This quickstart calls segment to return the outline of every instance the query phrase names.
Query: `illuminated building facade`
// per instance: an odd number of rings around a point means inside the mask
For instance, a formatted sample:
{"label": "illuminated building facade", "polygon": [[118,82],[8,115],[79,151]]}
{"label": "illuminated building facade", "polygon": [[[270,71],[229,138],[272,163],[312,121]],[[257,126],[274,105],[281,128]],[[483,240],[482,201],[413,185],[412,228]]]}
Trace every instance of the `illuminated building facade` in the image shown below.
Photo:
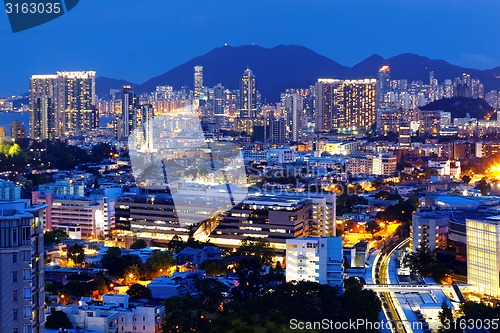
{"label": "illuminated building facade", "polygon": [[330,132],[333,128],[341,131],[352,130],[368,130],[375,123],[376,117],[376,79],[352,80],[319,79],[316,85],[316,115],[315,119],[317,132]]}
{"label": "illuminated building facade", "polygon": [[96,107],[95,82],[95,71],[77,71],[75,72],[58,72],[57,76],[59,95],[59,107],[63,115],[64,132],[72,132],[90,130],[98,127],[98,111]]}
{"label": "illuminated building facade", "polygon": [[210,235],[210,239],[213,243],[222,247],[231,248],[236,248],[240,246],[242,240],[249,237],[260,238],[266,239],[277,252],[283,254],[286,246],[286,240],[291,238],[308,236],[308,231],[313,223],[312,219],[313,215],[313,206],[310,200],[303,198],[281,196],[265,195],[263,196],[250,197],[232,209],[224,218]]}
{"label": "illuminated building facade", "polygon": [[133,88],[128,85],[122,86],[122,118],[121,118],[123,125],[123,133],[127,138],[136,126],[137,119],[138,101],[135,97]]}
{"label": "illuminated building facade", "polygon": [[194,66],[194,97],[199,99],[203,91],[203,66]]}
{"label": "illuminated building facade", "polygon": [[377,81],[377,101],[379,106],[384,103],[385,95],[389,90],[390,86],[390,67],[386,65],[380,68],[378,72]]}
{"label": "illuminated building facade", "polygon": [[487,219],[466,219],[466,234],[467,256],[467,283],[477,288],[479,292],[489,296],[500,297],[500,281],[499,277],[500,269],[500,220],[497,218],[489,218]]}
{"label": "illuminated building facade", "polygon": [[335,91],[342,81],[333,79],[319,79],[315,86],[316,96],[315,105],[316,103],[315,124],[315,132],[328,132],[332,130],[332,115],[334,111],[334,105]]}
{"label": "illuminated building facade", "polygon": [[367,130],[375,123],[376,113],[376,79],[365,79],[363,80],[344,80],[338,90],[335,99],[335,111],[333,114],[333,127],[340,130],[348,129],[353,130]]}
{"label": "illuminated building facade", "polygon": [[253,118],[256,116],[257,108],[257,99],[256,78],[251,69],[247,68],[244,72],[241,78],[240,83],[240,117],[245,118]]}
{"label": "illuminated building facade", "polygon": [[30,137],[37,140],[54,139],[58,134],[57,115],[57,75],[33,75],[30,79]]}
{"label": "illuminated building facade", "polygon": [[227,120],[225,112],[225,92],[224,85],[223,87],[220,83],[213,87],[213,112],[215,119],[216,123],[222,126],[228,125],[227,124]]}

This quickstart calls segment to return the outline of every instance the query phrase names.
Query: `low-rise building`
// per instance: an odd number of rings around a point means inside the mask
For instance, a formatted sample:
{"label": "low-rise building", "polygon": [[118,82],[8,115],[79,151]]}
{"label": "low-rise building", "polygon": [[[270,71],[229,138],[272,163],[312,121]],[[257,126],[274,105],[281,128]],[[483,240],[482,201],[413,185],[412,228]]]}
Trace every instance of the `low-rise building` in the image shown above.
{"label": "low-rise building", "polygon": [[438,211],[419,211],[413,213],[411,233],[412,241],[412,251],[415,252],[422,246],[426,246],[429,250],[433,250],[437,248],[446,249],[449,219],[450,213],[446,211],[442,212]]}
{"label": "low-rise building", "polygon": [[49,307],[49,314],[54,311],[61,311],[65,313],[74,327],[78,327],[83,330],[91,330],[100,333],[161,333],[161,326],[165,312],[164,306],[158,305],[138,304],[134,306],[129,306],[129,295],[124,295],[107,294],[103,296],[102,303],[87,302],[82,302],[65,306],[61,305]]}
{"label": "low-rise building", "polygon": [[343,268],[343,260],[342,237],[320,237],[318,238],[298,238],[288,239],[286,243],[286,281],[311,281],[338,287],[343,288],[344,273]]}

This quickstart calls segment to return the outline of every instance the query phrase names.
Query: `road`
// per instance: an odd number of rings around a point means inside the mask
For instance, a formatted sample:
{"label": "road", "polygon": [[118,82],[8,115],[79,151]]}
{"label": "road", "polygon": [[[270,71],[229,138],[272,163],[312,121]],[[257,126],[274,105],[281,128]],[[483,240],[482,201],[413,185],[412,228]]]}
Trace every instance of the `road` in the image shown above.
{"label": "road", "polygon": [[[373,281],[378,285],[388,285],[392,283],[397,283],[397,281],[391,281],[390,279],[389,266],[391,258],[395,251],[409,244],[410,238],[406,238],[386,245],[381,251],[374,264],[375,265]],[[381,300],[383,310],[388,320],[398,323],[403,323],[407,322],[406,318],[402,318],[400,314],[397,310],[394,302],[395,296],[390,292],[377,292],[378,295]],[[394,325],[392,328],[392,332],[402,333],[406,333],[407,329],[402,325]]]}

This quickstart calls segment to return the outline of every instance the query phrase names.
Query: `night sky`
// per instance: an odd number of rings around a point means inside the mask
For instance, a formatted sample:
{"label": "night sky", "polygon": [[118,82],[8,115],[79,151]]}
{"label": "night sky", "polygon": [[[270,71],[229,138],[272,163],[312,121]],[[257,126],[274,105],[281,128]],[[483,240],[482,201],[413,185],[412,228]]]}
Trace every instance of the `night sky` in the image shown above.
{"label": "night sky", "polygon": [[0,54],[1,59],[0,78],[0,96],[27,92],[29,75],[50,73],[60,70],[96,70],[98,76],[118,78],[140,83],[225,43],[235,46],[254,43],[266,47],[287,44],[303,45],[344,65],[353,65],[374,53],[387,57],[408,52],[446,60],[457,65],[483,69],[500,66],[500,2],[489,0],[312,0],[291,0],[287,1],[269,0],[178,0],[80,0],[78,6],[63,16],[51,22],[24,32],[11,33],[6,13],[0,13]]}

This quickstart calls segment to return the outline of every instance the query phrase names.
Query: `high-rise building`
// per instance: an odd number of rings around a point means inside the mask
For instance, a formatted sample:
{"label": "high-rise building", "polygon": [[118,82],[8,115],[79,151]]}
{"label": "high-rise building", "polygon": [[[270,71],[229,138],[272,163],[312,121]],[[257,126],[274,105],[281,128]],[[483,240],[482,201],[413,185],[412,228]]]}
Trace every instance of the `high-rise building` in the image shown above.
{"label": "high-rise building", "polygon": [[317,238],[294,238],[286,240],[286,281],[310,281],[337,287],[342,289],[344,277],[342,239],[341,237],[321,237]]}
{"label": "high-rise building", "polygon": [[410,147],[411,143],[411,129],[409,123],[406,121],[402,121],[399,127],[399,131],[398,142],[401,147]]}
{"label": "high-rise building", "polygon": [[137,145],[144,151],[151,152],[155,151],[155,141],[154,143],[155,128],[153,118],[154,120],[154,107],[150,104],[144,104],[146,105],[141,105],[140,120],[137,125],[141,128],[137,133],[140,137],[137,138]]}
{"label": "high-rise building", "polygon": [[19,120],[14,119],[11,124],[10,127],[10,137],[14,139],[21,139],[26,138],[26,130],[24,124],[25,123],[20,123]]}
{"label": "high-rise building", "polygon": [[440,119],[441,121],[441,115],[439,110],[419,110],[418,114],[419,118],[419,135],[425,135],[438,136],[440,132],[441,126]]}
{"label": "high-rise building", "polygon": [[285,122],[284,118],[280,117],[279,118],[275,118],[270,120],[269,133],[269,139],[270,143],[274,144],[281,145],[285,144],[286,140],[286,129]]}
{"label": "high-rise building", "polygon": [[296,91],[292,91],[281,94],[281,103],[283,108],[284,108],[287,126],[288,140],[294,142],[300,142],[302,139],[303,108],[303,103],[302,98]]}
{"label": "high-rise building", "polygon": [[327,132],[335,129],[343,131],[350,130],[367,130],[375,123],[376,113],[376,93],[376,79],[350,80],[324,79],[319,79],[316,85],[316,131],[321,132]]}
{"label": "high-rise building", "polygon": [[315,111],[315,132],[328,132],[332,130],[332,117],[334,110],[334,105],[335,91],[340,84],[342,80],[330,79],[319,79],[315,86],[316,97],[315,104],[316,104]]}
{"label": "high-rise building", "polygon": [[195,98],[199,98],[203,91],[203,66],[194,66],[194,96]]}
{"label": "high-rise building", "polygon": [[225,109],[225,91],[224,86],[222,86],[219,82],[213,89],[213,112],[215,119],[216,123],[222,126],[225,126],[227,122],[226,120]]}
{"label": "high-rise building", "polygon": [[122,88],[122,121],[124,128],[123,133],[127,138],[136,126],[137,122],[138,103],[138,99],[136,99],[134,93],[134,89],[129,85],[124,85]]}
{"label": "high-rise building", "polygon": [[2,288],[0,288],[0,332],[26,332],[43,333],[45,324],[44,307],[45,298],[44,291],[44,259],[43,230],[44,226],[43,215],[44,205],[31,206],[29,200],[13,200],[9,201],[0,201],[0,229],[3,236],[0,240],[0,256]]}
{"label": "high-rise building", "polygon": [[57,75],[33,75],[30,79],[30,137],[37,140],[54,139],[58,134],[60,129],[58,126],[59,115],[57,111],[58,88],[57,83],[58,80]]}
{"label": "high-rise building", "polygon": [[333,124],[333,128],[340,130],[367,130],[375,123],[376,117],[376,79],[364,79],[362,80],[344,80],[339,88],[337,89],[334,102],[335,108],[332,119]]}
{"label": "high-rise building", "polygon": [[384,103],[385,96],[388,91],[389,91],[390,85],[390,67],[386,65],[381,67],[378,71],[377,82],[377,86],[376,93],[378,105],[380,105]]}
{"label": "high-rise building", "polygon": [[489,296],[500,297],[500,224],[500,220],[493,218],[476,219],[466,218],[466,225],[467,267],[467,283],[476,288],[478,292]]}
{"label": "high-rise building", "polygon": [[77,71],[75,72],[58,72],[57,75],[59,100],[58,101],[58,107],[61,111],[63,116],[64,132],[70,132],[90,130],[98,127],[98,122],[99,118],[96,106],[95,81],[95,71]]}
{"label": "high-rise building", "polygon": [[256,116],[257,108],[257,99],[256,78],[253,73],[251,69],[247,68],[244,72],[241,78],[240,83],[240,106],[239,104],[240,112],[240,117],[245,118],[253,118]]}

